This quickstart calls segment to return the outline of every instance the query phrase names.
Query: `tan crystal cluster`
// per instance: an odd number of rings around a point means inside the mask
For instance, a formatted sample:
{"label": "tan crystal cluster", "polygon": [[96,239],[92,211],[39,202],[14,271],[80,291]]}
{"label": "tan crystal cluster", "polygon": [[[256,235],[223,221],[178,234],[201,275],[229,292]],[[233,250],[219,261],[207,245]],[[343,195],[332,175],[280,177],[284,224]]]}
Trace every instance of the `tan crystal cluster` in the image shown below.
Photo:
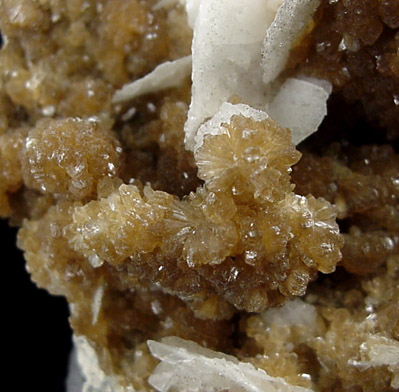
{"label": "tan crystal cluster", "polygon": [[315,285],[304,301],[296,300],[279,309],[271,309],[263,314],[249,317],[244,324],[245,332],[251,339],[247,341],[243,357],[248,359],[246,352],[253,352],[252,356],[249,360],[255,365],[266,370],[271,375],[278,375],[283,372],[291,383],[308,387],[316,380],[322,391],[336,390],[341,391],[359,390],[364,391],[389,391],[399,389],[399,324],[396,316],[399,310],[399,291],[397,283],[399,268],[398,257],[391,257],[387,264],[387,268],[375,276],[361,279],[351,286],[338,280]]}
{"label": "tan crystal cluster", "polygon": [[[49,263],[49,270],[53,259],[60,259],[57,249],[61,247],[66,256],[65,264],[58,262],[62,270],[68,267],[68,258],[78,259],[95,269],[107,263],[107,269],[118,271],[118,278],[124,286],[134,288],[137,283],[174,295],[186,302],[199,318],[212,319],[229,319],[236,309],[252,312],[259,312],[283,302],[287,298],[305,294],[307,285],[318,270],[327,273],[332,272],[340,259],[342,243],[332,206],[324,200],[296,195],[290,182],[290,168],[300,157],[289,139],[289,131],[281,128],[271,120],[261,122],[235,117],[225,134],[207,137],[195,156],[204,185],[181,200],[163,191],[155,191],[148,185],[123,183],[107,171],[110,164],[101,154],[95,155],[105,162],[104,174],[93,164],[97,175],[103,174],[98,186],[99,199],[84,203],[83,198],[76,197],[80,202],[61,200],[38,220],[25,221],[19,236],[20,246],[25,250],[30,269],[40,253],[38,264]],[[46,171],[49,180],[66,173],[57,161],[55,173],[48,165]],[[59,124],[49,121],[50,130],[57,131]],[[93,146],[96,153],[101,145],[97,141]],[[24,144],[30,146],[32,138],[28,136]],[[106,147],[115,150],[111,139]],[[72,177],[65,185],[77,181]],[[53,162],[47,158],[46,166]],[[51,148],[57,158],[57,150]]]}
{"label": "tan crystal cluster", "polygon": [[[296,189],[301,195],[310,193],[318,197],[322,197],[336,205],[338,209],[338,216],[346,225],[344,232],[345,244],[342,250],[343,254],[342,264],[348,272],[363,275],[377,271],[386,261],[391,256],[399,257],[399,211],[398,207],[399,193],[399,155],[395,154],[392,147],[387,145],[379,146],[375,145],[359,147],[345,147],[334,143],[327,150],[326,154],[322,157],[309,153],[304,154],[301,161],[294,169],[293,180],[297,185]],[[310,181],[317,176],[317,181]]]}
{"label": "tan crystal cluster", "polygon": [[23,120],[28,115],[31,123],[44,116],[108,116],[112,110],[111,98],[115,88],[150,71],[156,65],[170,56],[177,57],[189,50],[190,38],[184,40],[184,27],[179,32],[167,26],[180,17],[177,11],[167,19],[163,12],[151,12],[154,1],[135,0],[129,1],[120,0],[108,1],[63,1],[5,0],[0,4],[1,29],[5,42],[0,63],[0,69],[2,74],[1,111],[1,129],[14,126],[13,120]]}
{"label": "tan crystal cluster", "polygon": [[[178,59],[189,54],[192,35],[185,10],[192,11],[195,2],[138,0],[71,0],[63,1],[5,0],[0,3],[0,28],[4,42],[0,54],[0,216],[19,226],[18,245],[23,251],[33,282],[53,294],[65,296],[70,305],[73,333],[88,344],[98,361],[98,371],[115,381],[122,390],[173,391],[173,383],[163,389],[157,371],[165,353],[154,353],[156,345],[146,342],[174,336],[229,355],[213,352],[219,362],[212,363],[220,380],[230,368],[279,385],[287,391],[382,392],[399,389],[399,155],[393,143],[399,127],[398,7],[395,1],[322,0],[308,29],[293,46],[285,74],[297,71],[329,79],[336,89],[328,110],[357,98],[363,105],[360,113],[386,130],[371,131],[366,145],[357,129],[346,128],[347,140],[339,129],[331,136],[327,118],[316,134],[296,148],[289,131],[267,116],[262,119],[240,113],[220,122],[217,132],[205,133],[199,147],[190,152],[184,146],[184,131],[191,95],[189,79],[176,87],[138,97],[125,104],[111,104],[112,96],[123,84],[146,75],[163,61]],[[212,351],[198,349],[204,364]],[[168,357],[175,368],[178,355]],[[232,96],[232,105],[243,100]],[[182,370],[190,361],[181,359]]]}
{"label": "tan crystal cluster", "polygon": [[[95,268],[105,261],[122,269],[130,276],[157,285],[168,293],[180,297],[190,304],[200,318],[225,318],[231,315],[230,306],[251,312],[258,312],[282,302],[283,298],[304,294],[308,282],[317,270],[328,273],[333,271],[338,260],[342,243],[336,223],[334,209],[324,200],[293,194],[289,176],[290,168],[300,157],[289,140],[290,134],[270,120],[262,123],[236,116],[224,135],[208,136],[195,155],[199,176],[205,183],[181,201],[167,193],[153,190],[148,185],[141,189],[134,185],[122,185],[107,197],[76,208],[72,214],[72,222],[65,230],[65,235],[73,249],[87,258]],[[172,280],[168,273],[169,269],[175,270]]]}

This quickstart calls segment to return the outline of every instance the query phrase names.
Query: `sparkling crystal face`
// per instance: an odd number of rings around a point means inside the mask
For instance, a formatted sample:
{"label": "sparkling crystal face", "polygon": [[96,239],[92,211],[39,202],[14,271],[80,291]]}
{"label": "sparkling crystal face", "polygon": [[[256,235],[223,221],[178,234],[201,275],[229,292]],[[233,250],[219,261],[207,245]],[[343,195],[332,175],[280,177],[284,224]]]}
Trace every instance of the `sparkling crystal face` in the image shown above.
{"label": "sparkling crystal face", "polygon": [[185,1],[125,0],[3,0],[0,4],[0,28],[3,39],[0,62],[0,216],[18,227],[18,247],[24,251],[27,269],[36,285],[68,300],[79,363],[91,391],[116,390],[165,391],[263,391],[266,387],[281,391],[392,392],[399,388],[399,179],[399,2],[395,0],[255,0],[189,0]]}

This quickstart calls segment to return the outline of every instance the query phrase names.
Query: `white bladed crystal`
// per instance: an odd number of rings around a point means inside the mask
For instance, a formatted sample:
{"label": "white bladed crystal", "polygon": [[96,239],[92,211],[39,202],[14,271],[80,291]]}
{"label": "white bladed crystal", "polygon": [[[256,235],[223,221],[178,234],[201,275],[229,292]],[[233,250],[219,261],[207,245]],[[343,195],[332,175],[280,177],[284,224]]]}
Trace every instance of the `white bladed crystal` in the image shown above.
{"label": "white bladed crystal", "polygon": [[190,75],[191,69],[191,56],[185,56],[185,57],[172,61],[163,63],[158,66],[150,73],[144,77],[133,82],[125,85],[119,90],[116,91],[111,102],[116,103],[124,102],[145,94],[156,92],[161,90],[178,86]]}
{"label": "white bladed crystal", "polygon": [[[246,0],[239,0],[232,2],[228,0],[204,0],[200,1],[188,0],[186,4],[187,11],[191,7],[196,10],[199,2],[198,17],[196,11],[187,12],[190,19],[195,19],[193,44],[192,99],[185,127],[186,148],[196,150],[202,142],[204,128],[200,125],[225,109],[220,106],[236,95],[248,105],[265,111],[282,126],[292,129],[293,143],[297,144],[316,131],[327,111],[326,103],[332,87],[326,82],[310,79],[288,78],[277,91],[271,82],[276,79],[284,67],[293,43],[308,25],[319,2],[318,0],[283,0],[252,1],[249,8]],[[206,133],[216,134],[217,130],[210,131],[210,126],[218,121],[212,121],[205,126]]]}
{"label": "white bladed crystal", "polygon": [[[141,95],[180,85],[189,74],[192,67],[192,97],[185,128],[185,140],[187,149],[194,150],[201,146],[204,133],[217,134],[220,130],[220,112],[225,122],[232,106],[222,106],[235,96],[247,104],[245,112],[249,106],[259,109],[264,118],[271,117],[284,127],[291,129],[293,142],[297,144],[316,131],[327,111],[326,103],[332,87],[327,82],[309,78],[288,78],[277,91],[275,85],[268,83],[275,79],[284,67],[292,44],[307,26],[320,0],[251,0],[250,7],[247,0],[178,0],[186,8],[189,25],[194,28],[194,36],[192,46],[192,61],[190,56],[161,64],[149,74],[142,78],[124,86],[114,94],[113,103],[118,103],[133,99]],[[161,1],[155,4],[156,9],[169,6],[171,2]],[[213,120],[214,113],[219,113]],[[204,124],[208,119],[212,120]]]}
{"label": "white bladed crystal", "polygon": [[276,79],[285,66],[291,47],[300,34],[304,32],[310,21],[316,9],[320,2],[319,0],[284,0],[281,6],[278,10],[275,19],[268,29],[263,43],[262,52],[262,66],[264,70],[263,80],[267,84]]}
{"label": "white bladed crystal", "polygon": [[291,130],[293,143],[297,144],[316,131],[327,113],[327,107],[326,102],[332,90],[332,86],[329,82],[320,80],[313,78],[288,78],[282,85],[275,96],[268,105],[267,110],[270,116],[282,126]]}
{"label": "white bladed crystal", "polygon": [[251,0],[249,7],[248,0],[201,0],[197,18],[195,22],[192,49],[193,60],[192,81],[192,99],[185,128],[187,148],[193,149],[195,134],[199,126],[207,119],[211,118],[223,103],[228,101],[232,96],[238,96],[248,104],[255,107],[264,106],[266,99],[266,92],[263,85],[263,71],[261,65],[261,48],[267,28],[272,21],[277,10],[275,1]]}
{"label": "white bladed crystal", "polygon": [[162,361],[156,368],[149,379],[149,383],[160,392],[176,391],[197,392],[215,392],[219,391],[240,392],[312,392],[309,389],[289,384],[283,378],[270,376],[264,371],[248,363],[240,362],[237,358],[204,348],[193,342],[174,337],[167,337],[160,342],[148,341],[148,345],[152,354]]}

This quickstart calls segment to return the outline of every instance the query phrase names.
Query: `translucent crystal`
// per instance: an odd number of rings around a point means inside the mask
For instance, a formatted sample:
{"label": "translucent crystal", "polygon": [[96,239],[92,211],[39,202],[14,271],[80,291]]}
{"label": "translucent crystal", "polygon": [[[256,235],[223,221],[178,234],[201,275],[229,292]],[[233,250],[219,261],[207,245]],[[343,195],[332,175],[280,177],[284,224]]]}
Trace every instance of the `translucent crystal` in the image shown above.
{"label": "translucent crystal", "polygon": [[255,368],[250,364],[238,361],[236,358],[220,353],[205,349],[193,342],[185,341],[176,337],[169,337],[160,342],[149,341],[148,344],[153,355],[162,361],[157,367],[149,380],[151,385],[161,392],[166,392],[174,389],[197,392],[228,390],[234,392],[245,391],[260,392],[265,390],[287,392],[312,392],[308,389],[291,385],[281,378],[270,377],[266,372]]}

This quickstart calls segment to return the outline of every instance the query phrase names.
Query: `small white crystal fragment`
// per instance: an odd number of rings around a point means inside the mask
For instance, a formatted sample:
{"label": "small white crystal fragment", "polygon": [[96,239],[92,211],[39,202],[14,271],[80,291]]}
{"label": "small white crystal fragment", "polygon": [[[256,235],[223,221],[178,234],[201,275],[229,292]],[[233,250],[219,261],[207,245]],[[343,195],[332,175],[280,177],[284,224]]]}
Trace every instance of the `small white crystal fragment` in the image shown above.
{"label": "small white crystal fragment", "polygon": [[317,130],[323,119],[327,113],[327,107],[326,103],[332,89],[331,83],[313,78],[288,78],[282,85],[273,99],[268,105],[267,110],[270,116],[283,127],[289,128],[292,132],[292,140],[295,145],[299,143]]}
{"label": "small white crystal fragment", "polygon": [[149,379],[149,383],[160,392],[176,391],[197,392],[215,392],[219,391],[240,392],[312,392],[312,390],[289,384],[282,378],[269,376],[266,372],[248,363],[240,362],[237,358],[204,348],[193,342],[174,337],[168,337],[159,342],[148,340],[148,345],[152,354],[162,361],[156,368]]}
{"label": "small white crystal fragment", "polygon": [[121,116],[122,121],[128,121],[132,119],[137,112],[137,109],[135,107],[131,107],[128,111]]}
{"label": "small white crystal fragment", "polygon": [[310,329],[313,329],[316,323],[317,317],[317,312],[314,306],[300,299],[296,299],[292,301],[287,301],[281,308],[272,308],[267,310],[261,314],[262,318],[266,321],[267,325],[274,325],[280,327],[286,326],[290,327],[299,325],[304,326]]}
{"label": "small white crystal fragment", "polygon": [[116,91],[112,100],[113,103],[119,103],[127,101],[142,95],[159,91],[165,89],[179,86],[190,74],[191,68],[191,56],[186,56],[176,60],[163,63],[157,66],[152,72],[140,79],[128,84],[124,85],[121,89]]}
{"label": "small white crystal fragment", "polygon": [[42,113],[44,116],[51,117],[55,115],[56,109],[54,105],[49,105],[42,108]]}
{"label": "small white crystal fragment", "polygon": [[92,308],[92,324],[94,325],[97,323],[99,314],[101,309],[104,292],[105,286],[104,288],[104,284],[100,284],[98,288],[96,290],[93,297]]}
{"label": "small white crystal fragment", "polygon": [[94,268],[98,268],[102,266],[104,264],[104,260],[102,260],[95,252],[88,257],[90,265]]}
{"label": "small white crystal fragment", "polygon": [[275,19],[268,29],[263,43],[262,54],[262,65],[264,72],[263,81],[267,84],[276,79],[284,68],[289,55],[290,50],[293,44],[300,34],[304,32],[310,21],[316,9],[320,2],[319,0],[284,0],[281,6],[278,10]]}

